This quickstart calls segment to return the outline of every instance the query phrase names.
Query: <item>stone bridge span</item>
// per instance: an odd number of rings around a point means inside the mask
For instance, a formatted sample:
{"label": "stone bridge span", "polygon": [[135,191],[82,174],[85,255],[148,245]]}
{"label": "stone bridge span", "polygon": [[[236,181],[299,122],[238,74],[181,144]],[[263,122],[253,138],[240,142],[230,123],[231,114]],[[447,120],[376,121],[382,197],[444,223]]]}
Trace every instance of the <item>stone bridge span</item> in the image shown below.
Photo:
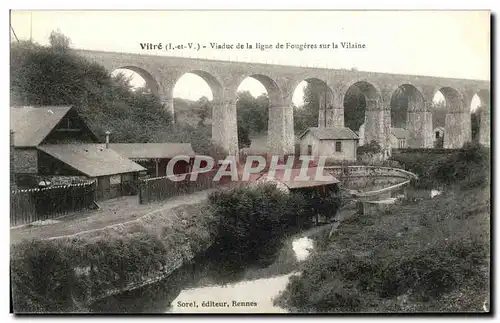
{"label": "stone bridge span", "polygon": [[261,82],[267,90],[270,102],[269,113],[268,145],[271,153],[282,155],[294,153],[294,138],[292,98],[294,91],[300,82],[306,81],[323,91],[326,103],[320,112],[318,122],[319,126],[344,126],[344,99],[349,90],[355,87],[365,96],[366,103],[365,118],[365,143],[375,139],[382,147],[389,149],[389,138],[391,123],[391,99],[397,90],[403,91],[408,98],[407,127],[411,135],[408,146],[416,148],[431,148],[433,143],[431,104],[435,94],[439,91],[445,96],[447,109],[444,144],[444,148],[456,148],[471,140],[471,130],[470,107],[473,96],[477,93],[481,102],[481,121],[479,137],[480,142],[489,146],[490,134],[490,81],[479,80],[455,79],[424,76],[391,74],[335,69],[330,69],[202,59],[86,50],[74,50],[81,55],[104,66],[110,72],[122,68],[134,71],[143,77],[151,90],[161,101],[170,112],[174,115],[173,90],[176,83],[185,73],[193,73],[203,78],[211,88],[213,94],[212,139],[223,147],[231,154],[238,153],[236,110],[237,88],[245,78],[252,77]]}

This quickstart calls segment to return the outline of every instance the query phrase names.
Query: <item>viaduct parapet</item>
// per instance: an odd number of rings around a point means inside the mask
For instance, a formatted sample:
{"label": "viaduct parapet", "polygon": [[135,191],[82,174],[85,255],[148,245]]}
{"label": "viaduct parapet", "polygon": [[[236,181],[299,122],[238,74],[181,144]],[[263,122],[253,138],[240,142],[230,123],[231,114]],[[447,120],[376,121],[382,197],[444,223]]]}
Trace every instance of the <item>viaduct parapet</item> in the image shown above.
{"label": "viaduct parapet", "polygon": [[286,155],[294,153],[294,137],[292,99],[294,91],[301,81],[305,81],[324,90],[325,103],[320,111],[319,126],[344,126],[344,98],[351,87],[356,87],[365,97],[366,103],[364,133],[366,143],[375,140],[386,149],[390,149],[389,138],[391,123],[391,99],[395,92],[403,90],[408,98],[407,127],[410,133],[409,146],[415,148],[429,148],[433,146],[432,115],[431,106],[435,94],[439,91],[445,96],[447,112],[445,126],[444,148],[458,148],[471,139],[471,128],[470,107],[474,94],[478,95],[481,102],[481,115],[479,141],[484,145],[490,146],[490,82],[481,80],[455,79],[425,76],[379,73],[337,69],[330,69],[202,59],[84,50],[74,50],[81,55],[104,66],[110,72],[123,68],[131,70],[142,76],[151,90],[161,101],[170,112],[174,115],[173,90],[176,83],[185,73],[193,73],[204,79],[210,87],[213,94],[212,139],[232,154],[236,154],[238,150],[236,111],[237,89],[241,82],[249,76],[261,82],[267,90],[270,102],[268,138],[268,145],[272,154]]}

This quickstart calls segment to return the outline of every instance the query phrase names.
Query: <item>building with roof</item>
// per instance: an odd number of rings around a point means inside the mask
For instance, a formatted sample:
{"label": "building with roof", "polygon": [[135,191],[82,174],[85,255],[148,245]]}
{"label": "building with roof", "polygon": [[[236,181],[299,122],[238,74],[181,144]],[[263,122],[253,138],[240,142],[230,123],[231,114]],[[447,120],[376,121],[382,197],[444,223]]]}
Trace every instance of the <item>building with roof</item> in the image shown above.
{"label": "building with roof", "polygon": [[[15,180],[19,187],[33,187],[38,185],[40,179],[51,181],[56,180],[65,185],[75,181],[93,179],[97,180],[98,197],[105,198],[114,195],[125,195],[132,192],[140,172],[145,172],[145,168],[112,150],[107,144],[102,144],[73,107],[69,106],[61,106],[59,107],[11,107],[11,122],[10,126],[13,133],[13,147]],[[113,186],[119,188],[119,192],[113,192]],[[127,189],[123,189],[126,185]]]}
{"label": "building with roof", "polygon": [[444,137],[444,127],[436,127],[433,131],[434,136],[434,140],[436,140],[440,138]]}
{"label": "building with roof", "polygon": [[389,137],[390,143],[392,149],[399,149],[408,148],[408,141],[410,138],[410,132],[407,130],[403,128],[391,128],[391,132]]}
{"label": "building with roof", "polygon": [[342,127],[310,127],[300,137],[300,155],[307,155],[315,157],[325,157],[329,160],[355,161],[357,158],[357,150],[359,138],[350,128]]}
{"label": "building with roof", "polygon": [[436,127],[433,131],[434,137],[434,148],[443,148],[444,140],[444,127],[438,126],[440,127]]}
{"label": "building with roof", "polygon": [[125,157],[141,165],[146,168],[149,175],[153,177],[166,176],[166,171],[168,163],[175,157],[182,156],[187,156],[186,160],[177,160],[173,166],[173,174],[181,174],[190,172],[194,160],[195,154],[190,143],[110,143],[110,148]]}

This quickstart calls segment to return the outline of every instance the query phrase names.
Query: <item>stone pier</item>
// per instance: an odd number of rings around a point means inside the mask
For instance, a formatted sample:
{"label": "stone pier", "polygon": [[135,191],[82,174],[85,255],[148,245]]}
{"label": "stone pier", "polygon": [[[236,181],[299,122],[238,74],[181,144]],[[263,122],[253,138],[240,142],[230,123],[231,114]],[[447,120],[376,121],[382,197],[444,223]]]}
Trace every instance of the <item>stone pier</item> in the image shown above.
{"label": "stone pier", "polygon": [[471,141],[471,117],[469,111],[450,111],[446,114],[444,136],[444,140],[443,147],[447,149],[452,149],[461,148],[464,143]]}
{"label": "stone pier", "polygon": [[410,137],[408,143],[408,147],[413,148],[433,148],[432,125],[432,114],[429,109],[430,109],[430,102],[424,105],[424,107],[419,107],[413,106],[409,107],[407,115],[407,129],[410,133]]}
{"label": "stone pier", "polygon": [[491,134],[490,125],[490,107],[489,105],[487,106],[483,106],[479,108],[480,114],[480,116],[479,143],[487,147],[490,147],[490,132]]}
{"label": "stone pier", "polygon": [[234,101],[227,101],[223,102],[214,102],[212,120],[212,141],[224,149],[230,156],[238,156],[238,139],[237,128],[236,105]]}
{"label": "stone pier", "polygon": [[295,141],[293,123],[293,108],[288,106],[274,106],[269,108],[268,141],[268,147],[271,155],[276,155],[283,156],[293,154],[295,150],[294,141]]}
{"label": "stone pier", "polygon": [[364,143],[369,144],[373,140],[380,144],[383,149],[386,145],[386,139],[384,135],[384,124],[386,123],[384,119],[386,118],[384,110],[380,109],[380,104],[379,100],[371,99],[367,99],[366,102],[365,118],[364,137]]}

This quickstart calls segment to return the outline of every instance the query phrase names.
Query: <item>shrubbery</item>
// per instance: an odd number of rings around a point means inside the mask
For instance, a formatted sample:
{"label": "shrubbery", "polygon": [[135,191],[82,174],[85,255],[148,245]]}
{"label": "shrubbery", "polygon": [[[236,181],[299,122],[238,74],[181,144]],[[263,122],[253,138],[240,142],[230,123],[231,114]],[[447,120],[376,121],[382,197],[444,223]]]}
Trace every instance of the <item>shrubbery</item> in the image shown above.
{"label": "shrubbery", "polygon": [[490,150],[477,143],[467,143],[461,148],[442,155],[436,154],[415,153],[407,154],[394,154],[391,159],[397,161],[403,165],[406,170],[416,173],[419,177],[417,185],[423,188],[433,188],[437,186],[458,184],[465,188],[468,187],[475,187],[489,184],[490,168]]}
{"label": "shrubbery", "polygon": [[[323,237],[326,243],[318,243],[316,253],[306,260],[300,277],[293,277],[278,302],[283,306],[303,312],[375,312],[425,310],[430,307],[438,311],[452,310],[457,311],[466,310],[481,311],[483,302],[488,297],[489,235],[489,199],[484,190],[448,192],[433,199],[422,200],[419,204],[392,205],[382,214],[371,214],[350,222],[343,222],[333,238]],[[461,303],[467,298],[467,305],[457,304],[450,309],[446,303],[448,298],[458,299]],[[465,289],[470,291],[466,294],[459,294]],[[421,216],[425,216],[425,223],[421,222]],[[401,302],[406,297],[407,303]]]}
{"label": "shrubbery", "polygon": [[213,212],[218,215],[219,221],[217,225],[217,237],[212,250],[216,252],[212,256],[219,256],[224,261],[233,263],[238,266],[257,264],[257,260],[272,258],[279,249],[280,243],[283,237],[294,230],[300,217],[304,216],[303,212],[306,204],[306,199],[291,195],[278,189],[272,184],[266,184],[253,188],[240,188],[229,191],[219,191],[214,193],[209,197],[209,201],[213,208]]}
{"label": "shrubbery", "polygon": [[173,258],[183,257],[182,249],[189,247],[194,252],[203,252],[208,246],[210,240],[215,241],[209,251],[209,257],[228,269],[236,271],[243,267],[268,265],[274,259],[285,237],[297,231],[298,223],[305,223],[311,220],[311,214],[325,212],[336,208],[338,201],[335,197],[319,195],[313,192],[306,194],[288,193],[278,189],[272,184],[264,184],[253,188],[239,188],[227,191],[218,191],[211,194],[207,205],[170,210],[168,214],[154,215],[140,223],[123,227],[117,236],[114,229],[76,238],[68,238],[46,241],[31,241],[13,245],[11,253],[11,266],[14,307],[15,312],[54,312],[78,310],[89,299],[109,290],[124,288],[128,284],[141,281],[145,278],[157,275],[166,266],[172,265]]}

